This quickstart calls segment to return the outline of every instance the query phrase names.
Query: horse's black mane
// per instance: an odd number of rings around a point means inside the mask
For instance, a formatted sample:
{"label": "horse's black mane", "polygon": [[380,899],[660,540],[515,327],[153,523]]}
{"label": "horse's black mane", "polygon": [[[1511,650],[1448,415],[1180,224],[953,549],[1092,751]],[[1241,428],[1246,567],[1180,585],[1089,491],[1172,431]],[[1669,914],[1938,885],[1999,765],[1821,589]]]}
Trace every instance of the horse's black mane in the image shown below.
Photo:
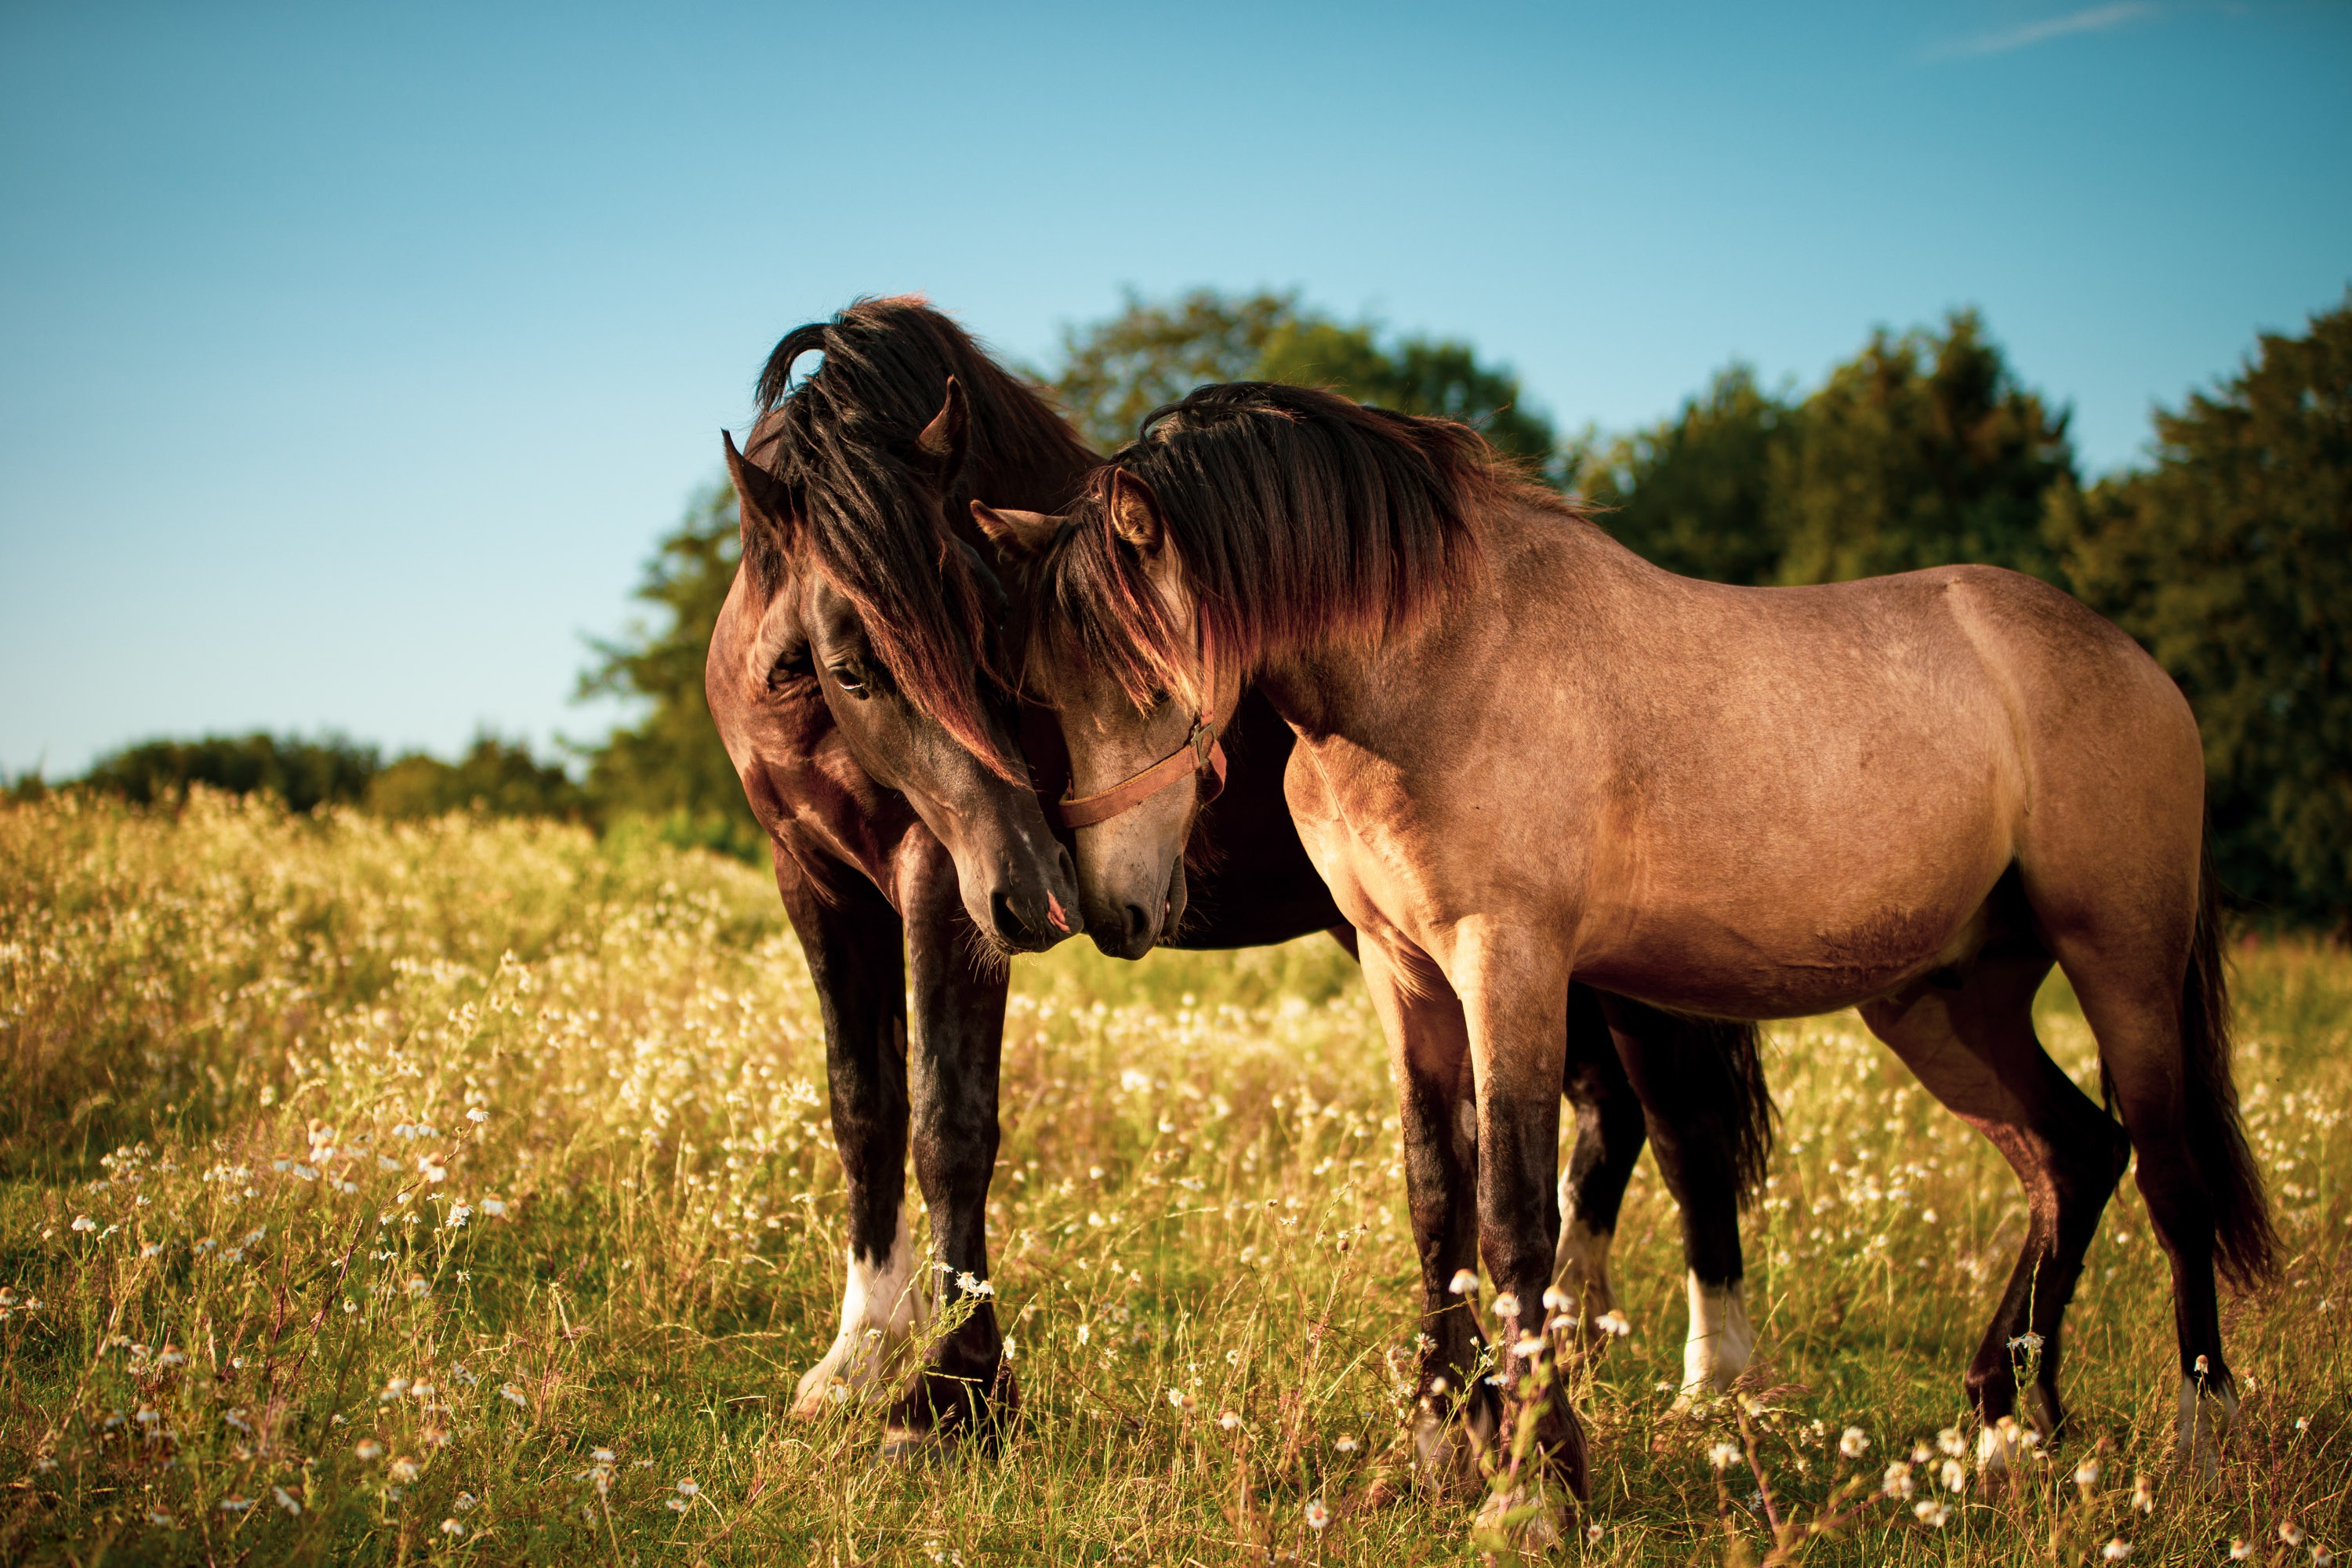
{"label": "horse's black mane", "polygon": [[1370,643],[1443,602],[1478,568],[1477,513],[1507,500],[1565,509],[1563,498],[1531,482],[1468,426],[1362,405],[1329,392],[1260,382],[1204,386],[1147,418],[1141,435],[1090,477],[1085,497],[1034,572],[1040,611],[1034,633],[1113,673],[1139,705],[1158,688],[1187,691],[1199,660],[1188,629],[1172,625],[1136,552],[1108,526],[1109,501],[1119,474],[1142,481],[1157,499],[1172,550],[1215,637],[1218,661],[1236,660],[1246,672],[1304,645],[1344,638]]}
{"label": "horse's black mane", "polygon": [[[772,351],[758,384],[761,416],[746,453],[786,487],[793,514],[790,539],[746,538],[745,566],[764,595],[773,595],[787,574],[787,552],[804,557],[857,606],[875,652],[908,696],[965,745],[1010,777],[1022,777],[1017,761],[997,755],[981,712],[980,675],[996,673],[993,626],[969,559],[940,529],[936,500],[951,527],[962,526],[973,494],[1023,507],[1055,509],[1068,501],[1077,479],[1097,460],[1039,394],[1000,368],[962,328],[917,298],[863,299],[831,320],[794,329]],[[953,495],[933,497],[931,471],[916,450],[917,437],[941,409],[950,374],[961,387],[971,410],[966,458]],[[790,383],[796,360],[821,353],[823,363],[796,388]]]}

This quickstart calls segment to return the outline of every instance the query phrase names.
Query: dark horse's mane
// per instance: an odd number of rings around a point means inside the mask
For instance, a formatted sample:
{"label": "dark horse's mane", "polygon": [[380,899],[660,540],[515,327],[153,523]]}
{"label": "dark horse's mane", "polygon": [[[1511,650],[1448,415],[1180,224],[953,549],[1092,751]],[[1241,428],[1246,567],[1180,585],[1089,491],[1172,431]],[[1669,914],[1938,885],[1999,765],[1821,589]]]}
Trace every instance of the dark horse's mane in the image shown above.
{"label": "dark horse's mane", "polygon": [[1170,542],[1215,642],[1217,662],[1252,671],[1302,647],[1345,639],[1370,645],[1444,604],[1480,567],[1478,513],[1499,503],[1574,510],[1559,494],[1536,484],[1466,425],[1367,406],[1325,391],[1263,382],[1206,385],[1149,416],[1140,436],[1094,473],[1067,525],[1039,561],[1033,578],[1040,611],[1032,634],[1113,675],[1139,707],[1159,689],[1192,693],[1200,652],[1149,582],[1141,558],[1108,525],[1112,494],[1121,475],[1142,482],[1157,500]]}
{"label": "dark horse's mane", "polygon": [[[916,447],[917,437],[941,409],[951,374],[968,400],[970,434],[956,495],[938,497],[948,519],[961,520],[974,493],[1048,508],[1066,501],[1075,479],[1097,461],[1042,395],[998,366],[967,331],[917,297],[860,300],[828,321],[811,323],[787,333],[771,354],[757,386],[761,415],[746,456],[778,478],[790,495],[792,538],[746,540],[745,565],[763,595],[772,596],[787,576],[786,551],[803,554],[858,610],[877,655],[910,700],[1008,779],[1026,778],[1017,761],[997,755],[983,719],[979,682],[983,674],[998,677],[992,616],[966,552],[956,548],[926,502],[935,482]],[[823,363],[797,387],[791,384],[794,363],[813,352]]]}

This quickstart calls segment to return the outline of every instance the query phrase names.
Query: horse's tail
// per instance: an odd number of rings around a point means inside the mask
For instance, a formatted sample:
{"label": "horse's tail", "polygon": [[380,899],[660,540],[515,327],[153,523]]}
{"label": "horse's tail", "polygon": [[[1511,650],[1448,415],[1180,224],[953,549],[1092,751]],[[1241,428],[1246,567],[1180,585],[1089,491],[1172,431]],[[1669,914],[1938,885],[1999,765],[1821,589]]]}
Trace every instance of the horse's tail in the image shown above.
{"label": "horse's tail", "polygon": [[2208,841],[2200,864],[2199,901],[2189,961],[2183,982],[2180,1016],[2189,1152],[2212,1204],[2220,1265],[2225,1276],[2240,1288],[2252,1288],[2276,1276],[2280,1241],[2271,1218],[2260,1174],[2242,1130],[2231,1063],[2232,1045],[2222,926],[2221,891]]}
{"label": "horse's tail", "polygon": [[1753,1022],[1702,1017],[1620,1002],[1618,1017],[1643,1039],[1646,1083],[1684,1131],[1685,1140],[1704,1139],[1723,1151],[1742,1206],[1760,1196],[1774,1139],[1777,1113],[1763,1070],[1761,1026]]}

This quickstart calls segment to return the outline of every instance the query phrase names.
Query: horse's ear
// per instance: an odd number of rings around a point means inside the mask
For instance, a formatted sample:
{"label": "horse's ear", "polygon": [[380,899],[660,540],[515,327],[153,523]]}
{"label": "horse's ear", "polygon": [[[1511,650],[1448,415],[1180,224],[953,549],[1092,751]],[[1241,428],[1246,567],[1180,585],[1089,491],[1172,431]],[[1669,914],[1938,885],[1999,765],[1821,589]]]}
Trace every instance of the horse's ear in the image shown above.
{"label": "horse's ear", "polygon": [[1108,510],[1111,525],[1117,533],[1146,558],[1157,554],[1165,540],[1164,521],[1155,496],[1144,482],[1121,469],[1112,474]]}
{"label": "horse's ear", "polygon": [[1010,509],[993,509],[975,500],[971,506],[972,518],[1003,556],[1012,559],[1028,559],[1043,552],[1064,527],[1067,519],[1059,516]]}
{"label": "horse's ear", "polygon": [[792,532],[793,514],[788,489],[767,470],[745,458],[738,450],[730,433],[722,430],[722,442],[731,482],[737,495],[743,542],[748,550],[755,532],[767,536],[781,546],[788,546]]}
{"label": "horse's ear", "polygon": [[969,418],[967,397],[955,376],[948,376],[942,406],[917,437],[917,449],[933,467],[935,479],[942,490],[951,486],[962,468],[968,440]]}

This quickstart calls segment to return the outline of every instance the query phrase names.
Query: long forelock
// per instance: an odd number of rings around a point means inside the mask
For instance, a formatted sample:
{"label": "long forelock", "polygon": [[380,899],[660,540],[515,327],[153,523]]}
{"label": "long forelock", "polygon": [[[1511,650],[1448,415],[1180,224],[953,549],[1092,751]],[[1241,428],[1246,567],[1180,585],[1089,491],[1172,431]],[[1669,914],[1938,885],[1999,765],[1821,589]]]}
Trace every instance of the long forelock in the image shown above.
{"label": "long forelock", "polygon": [[[1048,404],[998,366],[960,327],[917,299],[861,300],[832,321],[799,328],[781,341],[759,380],[761,414],[750,455],[782,482],[794,512],[795,549],[856,609],[877,655],[909,699],[1001,775],[1019,783],[1026,770],[991,741],[980,682],[1009,679],[999,664],[993,620],[978,581],[940,514],[922,502],[932,482],[911,464],[915,438],[941,405],[950,374],[963,388],[971,416],[965,476],[972,485],[1021,487],[1050,482],[1031,475],[1081,472],[1093,459]],[[748,558],[761,589],[772,595],[789,568],[779,551],[759,551]],[[791,383],[797,362],[814,352],[824,360],[796,386]]]}

